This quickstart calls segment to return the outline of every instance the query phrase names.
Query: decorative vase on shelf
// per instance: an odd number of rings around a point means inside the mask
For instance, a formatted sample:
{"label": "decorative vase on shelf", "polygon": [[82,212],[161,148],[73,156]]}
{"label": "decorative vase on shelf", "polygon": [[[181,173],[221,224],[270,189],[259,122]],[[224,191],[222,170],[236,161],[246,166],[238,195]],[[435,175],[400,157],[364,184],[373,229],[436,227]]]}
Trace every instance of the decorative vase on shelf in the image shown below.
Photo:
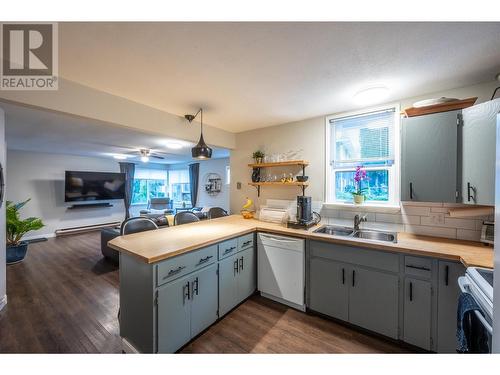
{"label": "decorative vase on shelf", "polygon": [[359,204],[357,205],[363,204],[365,198],[364,195],[361,195],[353,194],[353,198],[354,204]]}
{"label": "decorative vase on shelf", "polygon": [[255,163],[257,164],[261,164],[263,162],[263,158],[262,157],[259,157],[255,158]]}

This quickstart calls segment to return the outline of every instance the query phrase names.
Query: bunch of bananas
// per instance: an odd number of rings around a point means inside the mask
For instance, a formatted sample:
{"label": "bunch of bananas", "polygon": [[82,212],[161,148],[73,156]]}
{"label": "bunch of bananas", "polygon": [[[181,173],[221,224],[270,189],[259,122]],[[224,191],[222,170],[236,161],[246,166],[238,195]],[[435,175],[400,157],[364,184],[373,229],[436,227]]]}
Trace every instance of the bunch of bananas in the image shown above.
{"label": "bunch of bananas", "polygon": [[240,212],[245,219],[250,219],[254,217],[254,212],[251,208],[253,204],[253,200],[247,197],[247,200],[245,204]]}

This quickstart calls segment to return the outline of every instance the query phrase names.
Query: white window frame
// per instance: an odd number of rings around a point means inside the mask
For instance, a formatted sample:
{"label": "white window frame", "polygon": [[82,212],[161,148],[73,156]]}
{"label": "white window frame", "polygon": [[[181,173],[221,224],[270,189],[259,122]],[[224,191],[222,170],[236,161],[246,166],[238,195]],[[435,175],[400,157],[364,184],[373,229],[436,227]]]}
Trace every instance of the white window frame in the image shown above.
{"label": "white window frame", "polygon": [[339,168],[333,169],[331,163],[331,128],[330,121],[341,118],[366,114],[385,110],[394,109],[394,162],[392,166],[388,166],[366,167],[366,170],[389,170],[389,200],[386,202],[365,202],[362,206],[376,207],[395,208],[399,209],[400,205],[400,124],[401,120],[400,111],[400,105],[397,103],[376,107],[366,108],[361,110],[327,116],[325,118],[325,179],[325,204],[333,206],[355,206],[353,202],[340,201],[335,199],[335,171],[350,171],[354,168]]}

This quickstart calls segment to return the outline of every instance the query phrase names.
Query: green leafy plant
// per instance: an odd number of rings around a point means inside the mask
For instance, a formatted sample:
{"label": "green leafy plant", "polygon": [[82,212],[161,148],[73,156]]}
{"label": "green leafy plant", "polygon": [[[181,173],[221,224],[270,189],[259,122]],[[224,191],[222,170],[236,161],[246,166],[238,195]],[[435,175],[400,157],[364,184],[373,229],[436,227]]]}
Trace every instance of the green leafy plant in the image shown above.
{"label": "green leafy plant", "polygon": [[264,156],[264,152],[263,152],[259,150],[252,153],[254,154],[252,155],[254,159],[261,158],[265,157]]}
{"label": "green leafy plant", "polygon": [[15,204],[11,201],[7,201],[6,206],[6,238],[8,246],[15,246],[19,245],[23,236],[30,231],[41,229],[44,225],[41,219],[34,217],[30,217],[23,220],[20,217],[20,209],[26,205],[31,199],[27,199],[26,201]]}

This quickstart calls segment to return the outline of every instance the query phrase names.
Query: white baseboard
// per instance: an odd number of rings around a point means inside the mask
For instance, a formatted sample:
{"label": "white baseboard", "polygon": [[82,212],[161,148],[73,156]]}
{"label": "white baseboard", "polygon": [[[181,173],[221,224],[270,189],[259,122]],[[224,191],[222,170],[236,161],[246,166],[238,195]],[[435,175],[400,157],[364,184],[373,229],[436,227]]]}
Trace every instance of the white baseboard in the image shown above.
{"label": "white baseboard", "polygon": [[55,233],[48,233],[46,234],[32,235],[28,235],[24,237],[23,236],[23,240],[30,240],[42,238],[53,238],[56,236]]}
{"label": "white baseboard", "polygon": [[7,295],[4,295],[0,300],[0,312],[7,304]]}

